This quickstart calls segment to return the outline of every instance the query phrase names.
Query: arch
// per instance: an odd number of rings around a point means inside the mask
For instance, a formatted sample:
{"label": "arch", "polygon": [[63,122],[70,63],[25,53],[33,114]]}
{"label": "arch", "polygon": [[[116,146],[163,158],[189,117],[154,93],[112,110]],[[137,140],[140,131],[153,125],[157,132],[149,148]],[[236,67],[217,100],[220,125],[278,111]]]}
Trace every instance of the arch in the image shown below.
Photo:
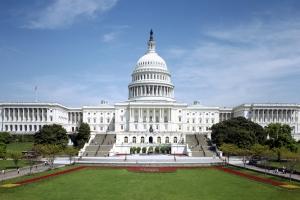
{"label": "arch", "polygon": [[149,138],[149,143],[152,144],[153,142],[153,137],[151,135]]}
{"label": "arch", "polygon": [[128,137],[126,135],[124,138],[124,143],[128,143]]}
{"label": "arch", "polygon": [[173,142],[173,143],[177,143],[177,137],[174,137]]}
{"label": "arch", "polygon": [[168,144],[169,143],[169,139],[168,135],[165,139],[165,143]]}
{"label": "arch", "polygon": [[132,140],[132,143],[136,143],[136,137],[134,136]]}
{"label": "arch", "polygon": [[159,143],[160,145],[161,141],[161,137],[157,137],[157,143]]}
{"label": "arch", "polygon": [[144,141],[144,137],[142,135],[141,139],[141,143],[142,143],[146,142]]}

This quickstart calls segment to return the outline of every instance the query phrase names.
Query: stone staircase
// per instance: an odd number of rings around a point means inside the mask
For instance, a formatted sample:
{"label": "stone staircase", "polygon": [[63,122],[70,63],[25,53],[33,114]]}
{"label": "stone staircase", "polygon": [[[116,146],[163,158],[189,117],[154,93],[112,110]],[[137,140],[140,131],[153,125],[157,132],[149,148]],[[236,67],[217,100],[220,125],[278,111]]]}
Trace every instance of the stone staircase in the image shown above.
{"label": "stone staircase", "polygon": [[102,157],[109,156],[109,151],[112,149],[116,139],[116,135],[114,134],[97,134],[95,137],[86,148],[84,153],[83,156],[88,157]]}
{"label": "stone staircase", "polygon": [[188,145],[192,152],[192,156],[195,157],[211,157],[215,155],[215,154],[212,150],[210,143],[206,137],[204,135],[200,134],[189,134],[187,135],[186,136],[186,142]]}

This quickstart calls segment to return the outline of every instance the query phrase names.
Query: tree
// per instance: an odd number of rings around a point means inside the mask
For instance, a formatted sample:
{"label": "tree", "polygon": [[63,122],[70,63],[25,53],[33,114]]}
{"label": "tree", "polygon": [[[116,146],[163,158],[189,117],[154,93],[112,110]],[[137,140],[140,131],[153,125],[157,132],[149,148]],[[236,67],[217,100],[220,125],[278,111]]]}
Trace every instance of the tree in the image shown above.
{"label": "tree", "polygon": [[68,138],[66,130],[60,125],[56,124],[51,124],[53,125],[44,125],[41,130],[34,134],[34,142],[35,144],[39,144],[48,145],[46,144],[57,145],[62,147],[66,147],[68,143]]}
{"label": "tree", "polygon": [[78,132],[75,137],[75,143],[74,143],[76,147],[81,148],[83,147],[86,142],[88,142],[88,141],[90,137],[90,128],[88,124],[86,123],[81,123],[80,127],[79,128]]}
{"label": "tree", "polygon": [[67,147],[64,149],[64,153],[67,155],[68,155],[70,163],[71,164],[72,164],[72,160],[75,155],[77,155],[78,151],[78,150],[72,147]]}
{"label": "tree", "polygon": [[0,132],[0,143],[8,144],[10,141],[11,135],[7,132]]}
{"label": "tree", "polygon": [[223,153],[226,154],[228,159],[227,160],[228,164],[229,163],[229,159],[231,155],[238,155],[238,149],[239,149],[237,145],[233,144],[231,144],[223,143],[220,148]]}
{"label": "tree", "polygon": [[42,145],[36,145],[34,148],[36,152],[37,152],[48,159],[48,161],[50,164],[51,168],[53,168],[54,161],[56,156],[60,153],[62,152],[62,146],[53,144],[46,144]]}
{"label": "tree", "polygon": [[291,182],[291,175],[294,171],[295,167],[300,161],[300,157],[299,153],[297,153],[289,151],[282,151],[281,154],[282,158],[283,158],[287,160],[287,164],[288,168],[286,169],[288,169],[290,173],[289,177]]}
{"label": "tree", "polygon": [[219,147],[224,143],[228,143],[237,145],[238,147],[243,148],[250,149],[251,146],[256,143],[263,144],[265,143],[266,139],[266,134],[264,130],[260,125],[253,122],[243,117],[236,117],[238,118],[234,118],[227,120],[223,121],[212,126],[212,134],[211,132],[212,142],[214,143]]}
{"label": "tree", "polygon": [[267,142],[268,145],[272,148],[280,148],[284,147],[288,149],[293,152],[297,152],[297,147],[296,142],[291,135],[292,129],[289,125],[277,123],[272,123],[265,127],[265,131],[269,137],[269,139]]}
{"label": "tree", "polygon": [[18,168],[18,164],[20,159],[22,158],[22,154],[19,152],[12,151],[8,153],[9,157],[12,159],[14,163],[16,168]]}
{"label": "tree", "polygon": [[6,157],[6,146],[8,146],[4,143],[1,143],[0,141],[0,157],[1,159],[5,159]]}

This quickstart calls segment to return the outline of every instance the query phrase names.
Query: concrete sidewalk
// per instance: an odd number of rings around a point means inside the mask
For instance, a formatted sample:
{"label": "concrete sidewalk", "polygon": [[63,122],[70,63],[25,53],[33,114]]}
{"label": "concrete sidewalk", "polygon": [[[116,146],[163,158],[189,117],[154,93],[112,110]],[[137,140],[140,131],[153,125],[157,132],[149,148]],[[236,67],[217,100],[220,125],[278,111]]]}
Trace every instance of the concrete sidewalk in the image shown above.
{"label": "concrete sidewalk", "polygon": [[[3,171],[0,171],[0,182],[10,179],[27,175],[32,174],[43,172],[48,170],[52,166],[46,165],[44,163],[42,164],[33,165],[32,167],[28,166],[21,168],[20,167],[18,171],[17,169],[11,170],[5,170],[3,174]],[[56,168],[64,166],[65,165],[54,165],[54,168]]]}
{"label": "concrete sidewalk", "polygon": [[[288,179],[290,178],[290,173],[283,173],[279,171],[278,173],[275,173],[275,170],[270,170],[261,168],[251,165],[246,164],[244,167],[244,164],[240,164],[232,163],[230,162],[231,165],[244,168],[259,172],[264,173],[275,176],[282,177]],[[291,174],[291,179],[295,181],[300,181],[300,175],[296,174]]]}

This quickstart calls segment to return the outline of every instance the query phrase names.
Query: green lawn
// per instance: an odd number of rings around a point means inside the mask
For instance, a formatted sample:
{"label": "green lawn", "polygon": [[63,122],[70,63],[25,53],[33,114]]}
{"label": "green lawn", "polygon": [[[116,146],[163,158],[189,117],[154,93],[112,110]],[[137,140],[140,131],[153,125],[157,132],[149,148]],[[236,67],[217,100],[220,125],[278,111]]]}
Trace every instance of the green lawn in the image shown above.
{"label": "green lawn", "polygon": [[0,188],[0,200],[13,200],[18,199],[29,200],[72,199],[99,199],[103,200],[107,199],[112,200],[116,199],[145,200],[151,199],[158,200],[192,200],[199,199],[203,200],[207,199],[212,200],[216,199],[225,200],[229,199],[232,200],[237,199],[250,200],[270,199],[274,200],[281,199],[300,199],[300,190],[295,190],[291,191],[281,188],[253,181],[213,169],[201,169],[179,170],[174,173],[136,173],[121,169],[87,169],[34,183],[14,188]]}
{"label": "green lawn", "polygon": [[[0,170],[5,169],[12,169],[16,168],[15,164],[14,164],[13,160],[0,160]],[[29,161],[25,160],[19,160],[18,165],[20,167],[22,167],[30,165]]]}
{"label": "green lawn", "polygon": [[17,151],[19,152],[31,150],[31,149],[33,146],[33,142],[14,142],[16,143],[11,143],[7,145],[7,151]]}

